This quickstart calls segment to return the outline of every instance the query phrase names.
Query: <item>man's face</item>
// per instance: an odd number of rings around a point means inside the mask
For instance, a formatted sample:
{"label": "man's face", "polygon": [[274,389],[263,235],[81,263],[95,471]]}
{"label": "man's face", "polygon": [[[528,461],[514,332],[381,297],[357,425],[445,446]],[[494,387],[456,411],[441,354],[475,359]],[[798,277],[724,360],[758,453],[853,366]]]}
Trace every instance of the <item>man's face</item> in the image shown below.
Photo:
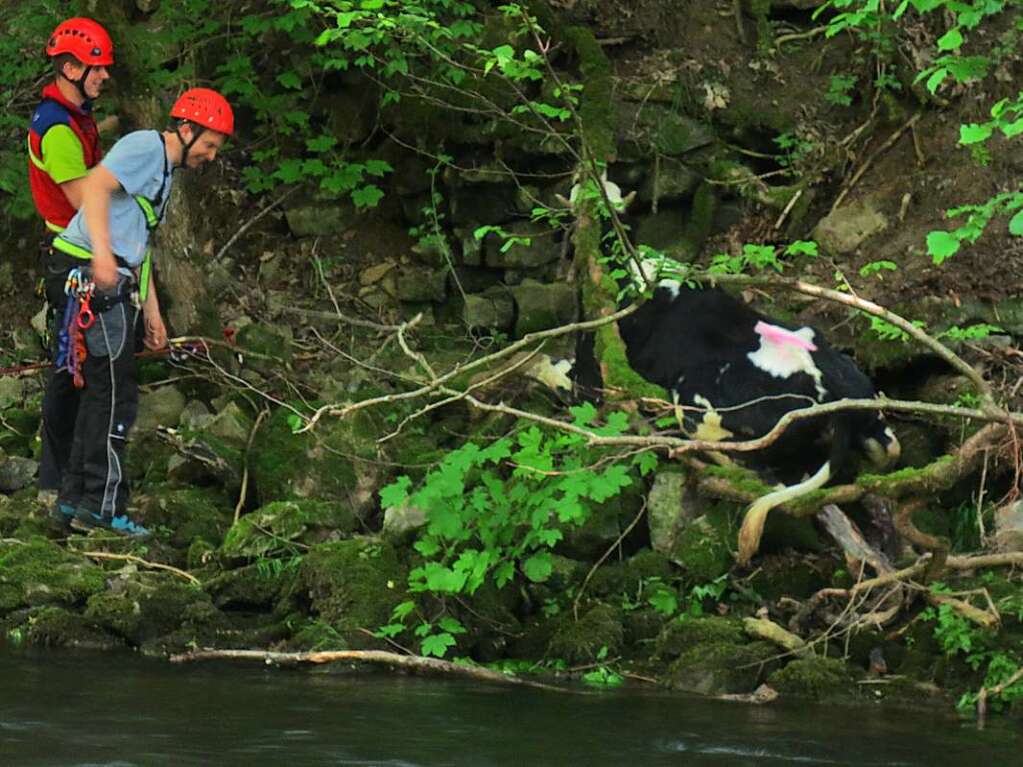
{"label": "man's face", "polygon": [[[83,83],[84,92],[89,100],[97,99],[101,94],[105,83],[110,77],[110,72],[106,66],[95,65],[91,68]],[[81,78],[86,69],[85,65],[69,61],[64,68],[64,73],[69,79],[77,81]]]}
{"label": "man's face", "polygon": [[[191,147],[186,160],[186,166],[190,168],[196,168],[215,159],[217,153],[227,140],[226,135],[210,129],[205,129]],[[182,135],[187,141],[191,140],[194,129],[189,123],[182,131]]]}

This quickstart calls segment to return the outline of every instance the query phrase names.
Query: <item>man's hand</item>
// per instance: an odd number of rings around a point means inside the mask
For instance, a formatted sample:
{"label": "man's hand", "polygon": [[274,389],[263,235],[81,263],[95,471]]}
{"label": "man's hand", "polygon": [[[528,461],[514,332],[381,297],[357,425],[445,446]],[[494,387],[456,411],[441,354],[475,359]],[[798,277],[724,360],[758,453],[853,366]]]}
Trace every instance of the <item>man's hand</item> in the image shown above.
{"label": "man's hand", "polygon": [[119,276],[116,262],[113,257],[108,254],[104,257],[97,253],[93,257],[91,265],[92,269],[92,279],[95,284],[97,289],[107,291],[113,290],[118,286]]}
{"label": "man's hand", "polygon": [[145,327],[144,344],[147,349],[154,351],[160,350],[166,347],[167,343],[167,334],[163,319],[159,312],[153,312],[144,314],[144,323]]}

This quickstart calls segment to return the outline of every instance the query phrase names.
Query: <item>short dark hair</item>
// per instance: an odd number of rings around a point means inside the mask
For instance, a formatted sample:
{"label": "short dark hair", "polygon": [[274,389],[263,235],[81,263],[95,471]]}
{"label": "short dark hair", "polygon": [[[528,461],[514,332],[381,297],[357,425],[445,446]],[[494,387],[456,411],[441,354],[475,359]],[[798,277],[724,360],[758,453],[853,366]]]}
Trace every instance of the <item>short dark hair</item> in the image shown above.
{"label": "short dark hair", "polygon": [[53,58],[54,71],[56,75],[62,75],[64,66],[67,63],[73,63],[79,65],[82,63],[77,57],[70,53],[61,53]]}

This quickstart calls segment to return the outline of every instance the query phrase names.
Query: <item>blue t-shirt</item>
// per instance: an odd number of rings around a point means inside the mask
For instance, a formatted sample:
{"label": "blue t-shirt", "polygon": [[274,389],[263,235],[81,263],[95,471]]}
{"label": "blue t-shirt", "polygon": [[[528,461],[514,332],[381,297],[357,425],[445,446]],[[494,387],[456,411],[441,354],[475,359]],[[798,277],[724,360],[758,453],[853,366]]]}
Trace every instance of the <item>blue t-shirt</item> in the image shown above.
{"label": "blue t-shirt", "polygon": [[[164,143],[159,132],[154,130],[142,130],[129,133],[117,141],[100,163],[116,177],[121,188],[111,193],[109,223],[110,239],[112,252],[132,267],[138,267],[144,259],[148,245],[149,232],[146,225],[146,217],[133,195],[140,195],[150,200],[158,219],[162,218],[170,197],[173,167],[166,158]],[[84,206],[74,216],[60,237],[73,244],[91,251],[92,245],[86,224]]]}

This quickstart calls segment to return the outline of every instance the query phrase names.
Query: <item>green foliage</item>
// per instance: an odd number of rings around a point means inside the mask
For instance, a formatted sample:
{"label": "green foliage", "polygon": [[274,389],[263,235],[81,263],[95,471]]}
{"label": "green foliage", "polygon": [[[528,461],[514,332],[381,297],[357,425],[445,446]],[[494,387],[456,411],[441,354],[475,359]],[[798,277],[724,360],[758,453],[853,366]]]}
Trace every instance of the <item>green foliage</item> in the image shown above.
{"label": "green foliage", "polygon": [[858,78],[854,75],[833,74],[830,78],[828,90],[824,98],[830,103],[840,106],[850,106],[852,103],[852,97]]}
{"label": "green foliage", "polygon": [[[411,480],[405,475],[381,490],[381,504],[386,508],[407,504],[425,511],[427,523],[414,547],[425,561],[409,573],[409,592],[439,595],[472,594],[489,579],[502,588],[520,574],[530,582],[545,582],[552,572],[551,550],[563,539],[565,527],[581,525],[588,519],[593,506],[614,497],[654,467],[657,458],[646,453],[618,460],[605,449],[587,447],[585,436],[544,430],[534,425],[520,431],[514,439],[505,436],[483,447],[472,441],[451,452],[411,493]],[[629,423],[626,414],[613,413],[604,425],[596,425],[596,410],[589,404],[573,408],[574,425],[597,435],[611,436],[623,433]],[[413,609],[405,606],[385,630],[398,633]]]}
{"label": "green foliage", "polygon": [[704,615],[704,601],[709,600],[720,602],[728,588],[728,574],[723,574],[712,581],[691,587],[687,596],[684,611],[681,615],[681,619],[700,617]]}
{"label": "green foliage", "polygon": [[811,241],[796,241],[787,246],[780,255],[774,245],[763,245],[745,244],[741,253],[736,255],[724,253],[715,255],[707,272],[713,274],[739,274],[745,272],[758,272],[771,269],[781,274],[787,263],[782,260],[783,256],[788,257],[801,256],[816,257],[819,253],[817,244]]}
{"label": "green foliage", "polygon": [[[948,657],[962,656],[971,669],[977,670],[984,668],[983,688],[989,690],[1009,680],[1020,669],[1020,660],[1014,653],[991,647],[991,635],[957,613],[951,605],[942,604],[929,608],[921,614],[924,619],[935,621],[934,636]],[[997,694],[989,697],[988,703],[996,712],[1014,701],[1023,699],[1023,680],[1018,680]],[[969,692],[963,695],[957,704],[962,710],[973,709],[978,701],[978,693]],[[931,585],[932,591],[939,593],[948,593],[947,587],[938,581]]]}
{"label": "green foliage", "polygon": [[898,265],[893,262],[885,260],[877,260],[864,265],[859,271],[860,276],[865,278],[871,275],[875,275],[879,280],[883,280],[882,271],[898,271]]}
{"label": "green foliage", "polygon": [[[984,39],[983,54],[969,55],[962,53],[972,32],[982,39],[984,23],[1011,7],[1020,5],[1016,0],[901,0],[897,3],[884,3],[879,0],[830,0],[815,11],[815,17],[826,12],[835,12],[828,20],[827,37],[848,31],[873,44],[881,68],[894,48],[894,41],[903,28],[920,29],[938,23],[943,31],[937,36],[926,67],[915,73],[915,83],[923,82],[930,93],[935,95],[947,80],[960,85],[968,85],[986,78],[1004,58],[1015,55],[1014,43],[993,44]],[[938,266],[959,251],[963,244],[972,244],[980,238],[993,216],[1010,215],[1009,230],[1015,236],[1023,235],[1023,192],[1013,190],[997,195],[984,203],[967,205],[947,211],[949,218],[966,217],[965,224],[952,231],[931,231],[927,237],[927,253]],[[959,126],[959,144],[969,149],[978,163],[987,164],[991,158],[985,144],[997,133],[1011,139],[1023,132],[1023,93],[1013,98],[1001,99],[990,108],[991,120]],[[896,81],[884,70],[875,83],[879,86],[893,85]]]}
{"label": "green foliage", "polygon": [[608,647],[602,646],[597,655],[597,659],[600,663],[595,669],[584,674],[582,678],[586,684],[597,687],[612,687],[619,686],[624,683],[624,677],[617,673],[608,665],[602,662],[606,660],[608,653]]}

